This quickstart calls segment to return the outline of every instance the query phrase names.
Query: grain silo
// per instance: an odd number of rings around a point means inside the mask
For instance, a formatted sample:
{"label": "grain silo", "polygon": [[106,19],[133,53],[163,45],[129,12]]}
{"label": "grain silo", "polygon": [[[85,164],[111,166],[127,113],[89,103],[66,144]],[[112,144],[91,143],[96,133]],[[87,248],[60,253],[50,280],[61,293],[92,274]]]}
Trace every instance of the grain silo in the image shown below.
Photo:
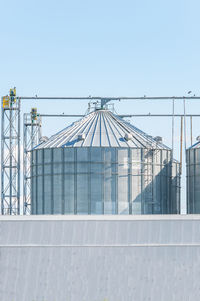
{"label": "grain silo", "polygon": [[197,137],[198,142],[189,148],[186,153],[187,173],[187,213],[191,214],[195,214],[200,213],[200,137]]}
{"label": "grain silo", "polygon": [[179,163],[171,160],[171,149],[162,144],[160,137],[154,139],[110,111],[102,109],[93,112],[54,135],[36,147],[32,152],[31,179],[31,190],[32,214],[167,214],[180,212],[180,178]]}

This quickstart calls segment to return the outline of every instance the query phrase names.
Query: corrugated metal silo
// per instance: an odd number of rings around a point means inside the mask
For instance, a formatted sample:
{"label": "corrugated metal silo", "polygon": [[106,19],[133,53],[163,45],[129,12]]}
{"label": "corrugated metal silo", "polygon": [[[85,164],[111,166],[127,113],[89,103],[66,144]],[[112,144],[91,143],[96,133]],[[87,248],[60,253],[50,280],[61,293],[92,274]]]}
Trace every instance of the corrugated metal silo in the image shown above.
{"label": "corrugated metal silo", "polygon": [[55,135],[35,148],[32,152],[31,182],[32,200],[32,214],[154,214],[179,213],[180,207],[180,186],[179,163],[175,162],[171,163],[171,150],[159,141],[154,139],[132,125],[107,110],[96,110]]}
{"label": "corrugated metal silo", "polygon": [[189,148],[186,153],[187,173],[187,213],[191,214],[193,213],[195,214],[200,213],[200,141],[198,141],[198,142]]}

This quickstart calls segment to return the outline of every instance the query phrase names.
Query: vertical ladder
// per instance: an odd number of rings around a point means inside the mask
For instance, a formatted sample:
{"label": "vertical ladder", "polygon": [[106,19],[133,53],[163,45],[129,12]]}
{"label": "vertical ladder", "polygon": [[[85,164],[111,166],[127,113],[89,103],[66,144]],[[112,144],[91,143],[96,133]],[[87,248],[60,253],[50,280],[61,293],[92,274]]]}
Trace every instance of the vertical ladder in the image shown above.
{"label": "vertical ladder", "polygon": [[24,130],[23,134],[24,138],[24,145],[23,166],[24,173],[23,184],[23,213],[28,216],[31,212],[31,159],[32,161],[31,155],[31,151],[37,144],[38,146],[41,136],[41,117],[38,113],[37,115],[37,109],[33,107],[30,113],[25,113],[24,116]]}
{"label": "vertical ladder", "polygon": [[2,97],[1,106],[1,215],[15,215],[20,214],[20,98],[16,97],[16,87],[10,90],[9,96]]}

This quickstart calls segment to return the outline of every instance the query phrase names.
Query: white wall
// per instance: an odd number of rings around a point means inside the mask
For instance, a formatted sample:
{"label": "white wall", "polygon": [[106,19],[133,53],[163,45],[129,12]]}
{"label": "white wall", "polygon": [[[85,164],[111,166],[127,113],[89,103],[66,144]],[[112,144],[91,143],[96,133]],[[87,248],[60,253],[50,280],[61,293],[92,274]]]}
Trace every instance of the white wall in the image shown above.
{"label": "white wall", "polygon": [[189,301],[198,300],[200,287],[200,215],[194,216],[139,216],[135,217],[107,216],[92,217],[84,216],[76,217],[60,216],[0,217],[0,301],[6,301],[130,301],[143,301],[147,300],[156,301]]}

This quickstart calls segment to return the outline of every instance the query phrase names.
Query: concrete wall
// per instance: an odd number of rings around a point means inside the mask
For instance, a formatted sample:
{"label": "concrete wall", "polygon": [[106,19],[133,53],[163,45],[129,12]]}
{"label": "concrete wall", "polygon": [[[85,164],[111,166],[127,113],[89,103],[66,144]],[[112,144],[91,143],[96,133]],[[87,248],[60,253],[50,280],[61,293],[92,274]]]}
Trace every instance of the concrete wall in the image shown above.
{"label": "concrete wall", "polygon": [[123,301],[198,301],[200,293],[200,215],[180,216],[156,216],[149,216],[49,216],[9,217],[0,216],[0,301],[6,301]]}

